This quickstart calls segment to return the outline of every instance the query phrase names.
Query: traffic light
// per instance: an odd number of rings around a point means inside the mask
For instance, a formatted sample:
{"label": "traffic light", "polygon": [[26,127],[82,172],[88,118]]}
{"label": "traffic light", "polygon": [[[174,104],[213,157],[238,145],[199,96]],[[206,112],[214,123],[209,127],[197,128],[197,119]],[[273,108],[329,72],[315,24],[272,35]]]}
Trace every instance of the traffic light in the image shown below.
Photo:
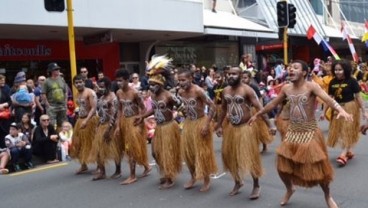
{"label": "traffic light", "polygon": [[294,27],[296,23],[296,7],[292,4],[288,4],[288,28],[294,28]]}
{"label": "traffic light", "polygon": [[287,27],[288,25],[288,5],[286,1],[280,1],[278,2],[277,3],[277,18],[278,26],[281,27]]}
{"label": "traffic light", "polygon": [[46,10],[52,12],[63,12],[65,9],[65,4],[64,0],[44,0],[44,5]]}

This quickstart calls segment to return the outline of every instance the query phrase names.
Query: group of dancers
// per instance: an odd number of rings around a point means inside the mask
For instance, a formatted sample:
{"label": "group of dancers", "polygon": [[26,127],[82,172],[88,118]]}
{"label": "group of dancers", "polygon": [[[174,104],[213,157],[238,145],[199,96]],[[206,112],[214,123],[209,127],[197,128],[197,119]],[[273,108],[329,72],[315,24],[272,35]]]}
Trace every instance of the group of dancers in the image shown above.
{"label": "group of dancers", "polygon": [[[156,121],[155,136],[152,142],[152,155],[156,162],[160,173],[160,189],[166,189],[174,186],[176,178],[182,169],[183,160],[192,176],[184,186],[185,190],[192,188],[198,180],[204,180],[200,192],[207,192],[210,187],[210,175],[218,172],[213,145],[213,132],[223,137],[222,148],[222,159],[225,171],[230,172],[235,184],[230,196],[238,194],[246,174],[250,173],[253,179],[253,189],[249,198],[256,199],[260,196],[259,178],[264,174],[258,145],[270,143],[275,132],[266,114],[281,104],[282,110],[278,117],[276,125],[282,136],[282,142],[276,151],[277,157],[277,171],[286,188],[286,192],[280,204],[286,205],[295,190],[294,185],[305,187],[320,185],[324,193],[326,202],[329,208],[338,207],[330,194],[329,185],[333,179],[333,168],[329,161],[326,145],[315,118],[315,105],[317,97],[333,110],[332,126],[336,126],[333,131],[343,131],[344,127],[334,124],[335,121],[354,126],[359,119],[348,107],[350,103],[340,103],[328,95],[318,84],[306,80],[308,66],[304,61],[296,60],[292,62],[288,70],[289,82],[282,87],[279,95],[263,108],[252,87],[244,80],[251,78],[250,74],[244,75],[240,68],[233,67],[224,72],[226,79],[227,86],[214,90],[219,93],[213,102],[199,86],[193,84],[191,71],[184,69],[178,72],[178,83],[179,89],[175,95],[164,88],[168,79],[166,71],[170,66],[171,60],[163,56],[155,56],[148,65],[149,88],[152,93],[152,110],[146,111],[139,93],[129,85],[129,72],[123,69],[116,71],[116,79],[119,89],[116,93],[110,91],[111,82],[107,77],[98,81],[99,99],[93,90],[84,87],[83,78],[78,75],[74,77],[73,82],[78,91],[79,118],[75,126],[71,156],[79,161],[81,166],[77,174],[88,171],[87,163],[96,162],[98,170],[93,180],[106,179],[105,163],[110,160],[115,160],[116,170],[112,177],[117,178],[121,176],[120,162],[125,155],[129,160],[130,176],[120,184],[131,184],[137,180],[135,171],[136,163],[144,167],[143,177],[150,173],[146,144],[146,130],[143,123],[144,119],[153,115]],[[357,139],[346,142],[343,137],[350,137],[349,132],[345,132],[342,136],[335,132],[327,142],[332,147],[339,141],[345,141],[341,158],[347,157]],[[172,114],[175,109],[181,110],[185,117],[182,132]],[[348,88],[340,83],[340,93]],[[364,109],[359,102],[357,106]],[[336,70],[336,77],[340,76]],[[206,105],[208,110],[205,114]],[[357,93],[354,88],[353,93]]]}

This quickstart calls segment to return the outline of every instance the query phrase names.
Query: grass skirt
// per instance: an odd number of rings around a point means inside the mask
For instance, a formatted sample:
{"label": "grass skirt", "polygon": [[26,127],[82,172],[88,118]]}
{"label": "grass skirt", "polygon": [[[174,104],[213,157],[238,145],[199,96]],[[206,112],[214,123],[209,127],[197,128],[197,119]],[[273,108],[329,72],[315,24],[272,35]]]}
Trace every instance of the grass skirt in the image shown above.
{"label": "grass skirt", "polygon": [[122,116],[120,119],[119,123],[120,127],[120,141],[124,141],[125,151],[126,155],[130,158],[131,158],[140,165],[147,166],[148,164],[147,147],[147,139],[146,141],[147,134],[146,129],[143,122],[135,127],[134,123],[135,117],[131,117],[127,118]]}
{"label": "grass skirt", "polygon": [[194,175],[196,179],[202,179],[206,176],[217,173],[217,166],[216,161],[213,144],[213,131],[210,127],[210,132],[204,137],[201,136],[201,130],[207,121],[207,117],[205,116],[196,120],[185,119],[183,126],[182,135],[182,151],[183,157],[190,171]]}
{"label": "grass skirt", "polygon": [[258,145],[258,141],[254,137],[254,130],[251,126],[244,124],[238,126],[234,126],[230,124],[223,128],[222,158],[223,162],[225,171],[229,171],[234,179],[237,181],[241,181],[247,172],[249,172],[254,176],[258,178],[263,174],[262,165],[259,152]]}
{"label": "grass skirt", "polygon": [[122,145],[117,143],[118,140],[114,137],[114,129],[111,129],[109,133],[110,140],[108,141],[105,140],[104,135],[105,131],[109,128],[109,123],[107,122],[108,123],[101,124],[97,127],[95,139],[92,145],[92,147],[90,155],[89,162],[96,162],[102,164],[106,162],[108,161],[106,160],[115,159],[113,160],[117,162],[120,160],[115,160],[122,157],[122,151],[118,151],[122,149]]}
{"label": "grass skirt", "polygon": [[178,125],[175,120],[164,124],[157,124],[155,131],[155,136],[153,140],[152,151],[154,155],[157,165],[159,166],[160,174],[166,178],[174,179],[180,172],[182,167],[181,153],[180,144],[181,146],[180,135],[180,130]]}
{"label": "grass skirt", "polygon": [[93,117],[89,119],[85,128],[81,129],[80,127],[82,123],[86,118],[79,118],[76,123],[73,132],[73,136],[72,143],[70,151],[70,156],[75,159],[78,159],[81,164],[83,164],[87,163],[90,156],[91,147],[95,137],[97,122],[98,124],[98,120],[97,116],[93,116]]}
{"label": "grass skirt", "polygon": [[322,132],[318,129],[316,121],[311,121],[313,122],[299,124],[291,123],[285,138],[277,149],[276,151],[277,155],[277,169],[279,173],[289,178],[293,184],[304,187],[312,187],[319,184],[332,182],[333,176],[333,170],[328,158],[327,149],[324,140]]}
{"label": "grass skirt", "polygon": [[348,122],[343,118],[336,119],[337,113],[339,112],[334,111],[332,119],[330,123],[329,133],[328,138],[327,145],[331,147],[335,147],[338,143],[343,148],[347,148],[351,147],[357,143],[359,139],[360,133],[360,114],[359,107],[356,101],[351,101],[342,106],[344,110],[348,113],[353,115],[353,122]]}
{"label": "grass skirt", "polygon": [[[260,143],[266,144],[270,144],[273,141],[274,137],[270,134],[269,129],[266,122],[263,117],[260,117],[260,118],[256,120],[253,126],[253,129],[256,136],[257,141]],[[257,112],[255,108],[252,108],[252,115],[253,115]]]}

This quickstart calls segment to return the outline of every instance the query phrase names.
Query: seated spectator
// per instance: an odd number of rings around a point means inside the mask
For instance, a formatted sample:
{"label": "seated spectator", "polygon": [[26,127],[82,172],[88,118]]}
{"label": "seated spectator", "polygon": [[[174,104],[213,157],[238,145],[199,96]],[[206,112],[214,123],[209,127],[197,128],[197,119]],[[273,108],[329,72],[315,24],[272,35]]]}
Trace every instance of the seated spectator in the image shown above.
{"label": "seated spectator", "polygon": [[33,146],[33,154],[34,154],[42,158],[49,164],[59,162],[56,158],[57,145],[58,141],[58,134],[51,124],[50,123],[50,119],[48,115],[42,115],[40,118],[40,126],[37,126],[34,131],[32,144]]}
{"label": "seated spectator", "polygon": [[8,162],[10,159],[10,154],[9,150],[5,145],[5,143],[1,144],[0,145],[0,174],[5,174],[9,173],[9,171],[6,167]]}
{"label": "seated spectator", "polygon": [[29,113],[25,113],[24,115],[23,113],[22,119],[20,125],[20,129],[23,134],[26,135],[29,141],[32,142],[33,137],[32,139],[33,134],[34,126],[31,122],[31,115]]}
{"label": "seated spectator", "polygon": [[73,133],[73,129],[71,123],[70,123],[66,121],[62,123],[62,129],[59,135],[60,141],[59,139],[61,150],[61,157],[62,161],[70,161],[71,159],[69,155],[69,148],[71,145]]}
{"label": "seated spectator", "polygon": [[32,157],[32,152],[30,143],[28,139],[24,134],[20,132],[20,127],[19,125],[15,123],[11,123],[10,126],[9,133],[5,138],[5,143],[7,147],[10,151],[11,160],[15,171],[20,171],[21,169],[19,165],[19,160],[20,156],[23,156],[25,160],[25,165],[28,169],[33,168],[33,165],[31,161]]}

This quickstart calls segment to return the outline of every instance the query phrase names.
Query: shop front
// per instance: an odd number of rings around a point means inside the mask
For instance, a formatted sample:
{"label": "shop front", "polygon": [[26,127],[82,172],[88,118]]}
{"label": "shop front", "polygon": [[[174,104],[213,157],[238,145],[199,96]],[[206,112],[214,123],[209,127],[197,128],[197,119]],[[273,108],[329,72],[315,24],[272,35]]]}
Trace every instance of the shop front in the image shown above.
{"label": "shop front", "polygon": [[215,64],[219,68],[229,65],[235,66],[239,64],[239,46],[238,41],[225,40],[224,39],[220,40],[212,41],[208,40],[184,41],[179,41],[167,42],[159,44],[155,46],[155,54],[166,54],[173,59],[174,66],[182,66],[192,64],[194,64],[198,67],[205,66],[206,68],[210,67]]}
{"label": "shop front", "polygon": [[[47,75],[47,65],[51,62],[57,62],[62,68],[61,72],[63,72],[65,76],[65,80],[70,84],[71,80],[69,49],[68,41],[48,40],[0,40],[0,73],[5,75],[7,78],[7,82],[11,85],[15,76],[18,71],[25,71],[28,79],[36,79],[37,76],[42,75]],[[87,67],[89,71],[89,75],[93,77],[97,75],[98,71],[103,71],[108,77],[113,77],[114,71],[119,67],[120,55],[119,43],[110,43],[102,44],[86,45],[81,41],[76,41],[76,49],[77,69],[83,66]]]}

